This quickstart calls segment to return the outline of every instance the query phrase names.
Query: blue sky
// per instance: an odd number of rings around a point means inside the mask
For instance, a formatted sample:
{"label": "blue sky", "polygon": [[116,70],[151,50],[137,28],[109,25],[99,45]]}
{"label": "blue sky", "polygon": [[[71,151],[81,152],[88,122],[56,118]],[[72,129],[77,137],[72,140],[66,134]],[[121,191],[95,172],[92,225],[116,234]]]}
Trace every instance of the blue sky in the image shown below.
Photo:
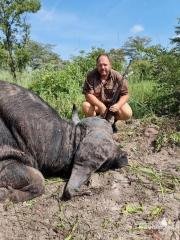
{"label": "blue sky", "polygon": [[174,28],[177,24],[177,18],[180,17],[180,0],[87,0],[41,0],[41,10],[34,14],[29,15],[28,21],[31,25],[31,38],[36,41],[55,45],[54,50],[56,52],[64,59],[68,59],[79,54],[79,51],[83,50],[86,52],[90,52],[92,47],[100,47],[108,50],[112,48],[120,48],[130,36],[146,36],[151,38],[153,44],[160,44],[166,47],[170,47],[169,40],[174,34]]}

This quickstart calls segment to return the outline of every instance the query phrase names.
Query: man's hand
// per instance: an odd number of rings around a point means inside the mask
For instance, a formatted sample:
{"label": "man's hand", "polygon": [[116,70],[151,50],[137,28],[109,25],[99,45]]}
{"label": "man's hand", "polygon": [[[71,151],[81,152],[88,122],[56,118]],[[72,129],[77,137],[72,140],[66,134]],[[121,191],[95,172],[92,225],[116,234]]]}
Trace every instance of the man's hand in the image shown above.
{"label": "man's hand", "polygon": [[117,104],[112,105],[109,109],[111,112],[118,112],[120,109],[119,104],[115,103]]}
{"label": "man's hand", "polygon": [[101,102],[102,103],[98,106],[100,115],[103,116],[105,114],[107,107]]}
{"label": "man's hand", "polygon": [[102,102],[92,94],[88,93],[90,94],[86,94],[86,101],[90,103],[91,105],[95,107],[95,109],[96,113],[100,114],[102,117],[103,115],[106,111],[106,107],[103,102]]}

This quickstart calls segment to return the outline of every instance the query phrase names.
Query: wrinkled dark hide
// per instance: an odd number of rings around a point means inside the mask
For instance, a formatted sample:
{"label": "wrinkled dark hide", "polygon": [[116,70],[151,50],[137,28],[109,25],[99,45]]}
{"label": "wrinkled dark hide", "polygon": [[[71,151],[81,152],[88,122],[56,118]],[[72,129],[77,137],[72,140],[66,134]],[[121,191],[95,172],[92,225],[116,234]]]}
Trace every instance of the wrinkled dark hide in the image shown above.
{"label": "wrinkled dark hide", "polygon": [[0,201],[4,200],[8,198],[15,202],[24,201],[31,199],[40,195],[44,192],[44,179],[43,175],[48,175],[71,176],[65,187],[63,195],[63,199],[68,199],[77,194],[81,185],[87,182],[91,174],[99,169],[104,171],[111,168],[116,168],[121,166],[127,164],[127,157],[119,150],[112,137],[112,130],[111,126],[106,120],[94,117],[83,119],[80,123],[76,116],[76,124],[63,119],[46,103],[32,92],[14,84],[0,81]]}

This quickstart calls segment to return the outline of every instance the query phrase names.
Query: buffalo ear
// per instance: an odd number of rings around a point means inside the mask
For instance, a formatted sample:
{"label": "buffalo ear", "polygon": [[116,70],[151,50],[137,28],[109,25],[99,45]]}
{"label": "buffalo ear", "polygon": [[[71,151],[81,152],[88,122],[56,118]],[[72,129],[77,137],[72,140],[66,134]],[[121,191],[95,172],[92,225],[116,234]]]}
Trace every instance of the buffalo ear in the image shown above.
{"label": "buffalo ear", "polygon": [[114,170],[115,169],[121,168],[127,165],[128,165],[128,161],[127,154],[125,151],[117,151],[117,152],[114,158],[106,161],[106,162],[103,163],[99,169],[99,171],[103,172],[108,170],[110,169]]}
{"label": "buffalo ear", "polygon": [[121,168],[128,165],[128,163],[127,152],[123,151],[119,151],[121,152],[118,152],[114,160],[112,160],[111,165],[111,169],[114,169]]}
{"label": "buffalo ear", "polygon": [[75,125],[76,125],[80,122],[80,118],[79,117],[77,108],[75,104],[73,104],[72,113],[72,120]]}

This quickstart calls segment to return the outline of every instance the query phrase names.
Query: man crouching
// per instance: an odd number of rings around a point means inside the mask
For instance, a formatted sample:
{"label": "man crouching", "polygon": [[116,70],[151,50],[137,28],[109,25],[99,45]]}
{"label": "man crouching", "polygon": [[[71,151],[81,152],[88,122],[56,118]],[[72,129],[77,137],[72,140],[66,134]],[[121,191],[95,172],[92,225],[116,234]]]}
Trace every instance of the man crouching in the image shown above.
{"label": "man crouching", "polygon": [[[111,64],[110,57],[106,54],[101,54],[97,57],[96,64],[96,68],[87,74],[87,78],[84,83],[83,92],[85,95],[86,101],[82,103],[82,108],[85,115],[87,117],[101,115],[99,116],[104,116],[108,106],[110,105],[109,111],[113,113],[115,118],[115,122],[118,120],[128,120],[132,115],[132,110],[127,102],[129,97],[128,94],[127,80],[123,78],[120,73],[112,69]],[[119,94],[119,100],[114,104],[111,106],[114,94],[117,90],[118,88]]]}

